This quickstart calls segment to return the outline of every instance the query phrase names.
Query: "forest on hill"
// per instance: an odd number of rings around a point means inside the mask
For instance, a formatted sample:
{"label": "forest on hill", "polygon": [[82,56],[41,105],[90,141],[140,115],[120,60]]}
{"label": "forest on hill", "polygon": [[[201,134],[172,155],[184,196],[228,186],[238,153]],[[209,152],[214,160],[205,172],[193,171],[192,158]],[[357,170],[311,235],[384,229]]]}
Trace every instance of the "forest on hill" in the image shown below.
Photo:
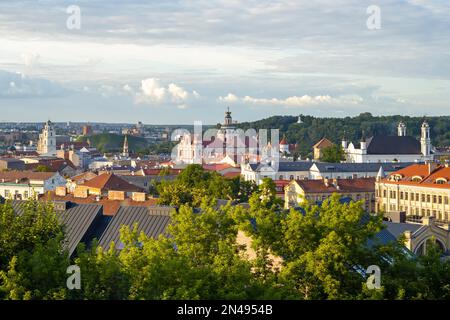
{"label": "forest on hill", "polygon": [[[80,140],[85,141],[89,140],[92,146],[93,146],[102,153],[107,152],[118,152],[122,151],[125,136],[123,135],[108,133],[104,133],[81,137]],[[139,137],[132,136],[128,136],[128,140],[129,148],[130,152],[137,152],[148,149],[148,143],[146,139]]]}
{"label": "forest on hill", "polygon": [[363,134],[368,138],[374,135],[397,135],[397,125],[401,120],[407,125],[407,135],[420,138],[420,128],[425,118],[430,126],[430,132],[432,144],[437,147],[450,146],[450,116],[420,117],[415,117],[395,115],[391,116],[374,116],[370,113],[362,113],[356,117],[334,118],[321,118],[304,115],[300,115],[302,123],[298,123],[298,116],[274,116],[264,119],[252,122],[245,122],[238,125],[242,129],[246,130],[250,128],[259,129],[280,129],[280,139],[284,134],[290,143],[297,143],[298,147],[296,153],[301,155],[304,158],[312,156],[312,146],[322,138],[325,137],[334,142],[339,144],[344,136],[350,141],[359,142]]}

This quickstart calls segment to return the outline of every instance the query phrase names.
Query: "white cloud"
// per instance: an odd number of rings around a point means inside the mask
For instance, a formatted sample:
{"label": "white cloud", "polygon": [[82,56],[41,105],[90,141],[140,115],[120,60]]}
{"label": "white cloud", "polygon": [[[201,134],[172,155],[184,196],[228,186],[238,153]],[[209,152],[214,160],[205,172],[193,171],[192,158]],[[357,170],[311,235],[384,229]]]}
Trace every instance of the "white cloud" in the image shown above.
{"label": "white cloud", "polygon": [[172,95],[172,99],[175,101],[183,101],[187,99],[188,95],[187,91],[180,87],[175,84],[171,83],[168,87],[168,92]]}
{"label": "white cloud", "polygon": [[141,89],[144,100],[146,99],[151,101],[160,102],[164,100],[166,93],[166,89],[160,85],[159,80],[154,78],[150,78],[141,81]]}
{"label": "white cloud", "polygon": [[201,98],[201,96],[195,89],[192,93],[195,98],[197,99]]}
{"label": "white cloud", "polygon": [[170,83],[167,87],[162,84],[159,79],[153,78],[149,78],[141,81],[141,88],[135,93],[134,89],[128,84],[123,87],[123,90],[135,96],[135,103],[148,103],[169,105],[176,103],[179,109],[185,109],[189,106],[186,104],[192,97],[197,98],[201,97],[195,89],[191,94],[182,87],[174,83]]}
{"label": "white cloud", "polygon": [[13,73],[2,71],[0,71],[0,99],[5,98],[15,99],[22,98],[49,97],[55,97],[67,94],[68,90],[58,84],[46,79],[38,78],[32,78],[20,73]]}
{"label": "white cloud", "polygon": [[354,96],[346,96],[332,97],[329,95],[322,95],[312,96],[308,95],[298,96],[291,96],[287,98],[283,99],[277,98],[257,98],[250,96],[239,97],[231,93],[230,93],[225,97],[219,97],[219,101],[227,102],[232,103],[238,102],[257,105],[266,106],[274,106],[295,107],[334,104],[332,105],[344,104],[348,104],[355,105],[360,103],[364,100],[361,97],[353,95]]}
{"label": "white cloud", "polygon": [[236,102],[240,99],[237,96],[231,93],[228,93],[228,95],[224,97],[219,97],[219,101],[228,102],[233,103],[231,102]]}

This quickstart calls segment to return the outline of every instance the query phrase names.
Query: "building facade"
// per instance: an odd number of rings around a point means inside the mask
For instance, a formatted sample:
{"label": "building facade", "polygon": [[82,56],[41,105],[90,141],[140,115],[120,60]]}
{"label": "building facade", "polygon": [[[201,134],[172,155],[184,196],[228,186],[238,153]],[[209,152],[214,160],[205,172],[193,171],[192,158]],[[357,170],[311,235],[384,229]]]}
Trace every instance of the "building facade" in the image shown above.
{"label": "building facade", "polygon": [[301,206],[306,202],[321,202],[329,198],[333,193],[337,193],[343,197],[349,198],[355,201],[364,200],[364,207],[367,212],[375,212],[375,178],[358,178],[356,179],[334,179],[312,180],[292,180],[285,188],[285,208],[288,208]]}
{"label": "building facade", "polygon": [[383,179],[378,178],[376,184],[376,208],[377,212],[382,212],[388,215],[397,212],[404,212],[409,220],[415,220],[420,221],[424,218],[429,217],[435,217],[437,223],[448,223],[450,218],[450,169],[448,164],[442,165],[434,163],[428,163],[426,164],[416,164],[395,172]]}
{"label": "building facade", "polygon": [[53,190],[57,187],[66,185],[66,180],[57,172],[44,172],[22,171],[11,171],[9,172],[0,172],[0,196],[6,199],[25,200],[33,196],[37,196]]}

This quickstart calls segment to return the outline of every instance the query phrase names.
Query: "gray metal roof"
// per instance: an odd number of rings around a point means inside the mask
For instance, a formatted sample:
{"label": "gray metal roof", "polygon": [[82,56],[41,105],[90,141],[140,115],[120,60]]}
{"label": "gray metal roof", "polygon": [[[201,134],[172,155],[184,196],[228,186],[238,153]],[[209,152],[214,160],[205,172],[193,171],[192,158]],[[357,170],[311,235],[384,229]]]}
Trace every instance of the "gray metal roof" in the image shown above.
{"label": "gray metal roof", "polygon": [[170,221],[170,212],[175,209],[171,207],[155,206],[156,207],[129,206],[126,207],[121,207],[115,216],[114,216],[99,240],[99,245],[105,249],[109,248],[111,242],[114,241],[117,249],[121,249],[122,244],[120,240],[120,228],[124,225],[131,227],[137,222],[139,232],[143,231],[147,236],[155,238],[164,233]]}
{"label": "gray metal roof", "polygon": [[384,172],[391,172],[399,170],[416,163],[411,162],[395,163],[334,163],[316,162],[315,164],[320,172],[378,172],[381,166]]}
{"label": "gray metal roof", "polygon": [[[278,168],[278,172],[283,172],[302,171],[309,171],[309,170],[314,163],[310,161],[280,161],[279,164]],[[258,163],[256,164],[250,164],[251,170],[255,171],[259,170],[263,165],[264,164]]]}
{"label": "gray metal roof", "polygon": [[386,221],[383,221],[383,223],[386,227],[386,230],[390,233],[397,238],[401,235],[406,231],[409,231],[414,232],[424,226],[420,224],[408,223],[398,223]]}
{"label": "gray metal roof", "polygon": [[[55,202],[55,210],[59,222],[64,226],[66,234],[66,241],[65,246],[71,256],[75,251],[79,243],[90,237],[90,234],[95,227],[96,221],[98,219],[102,216],[102,206],[97,204],[77,204],[69,202],[59,202]],[[21,214],[24,210],[23,206],[27,201],[13,201],[12,205],[16,214]]]}
{"label": "gray metal roof", "polygon": [[368,139],[367,144],[367,154],[421,154],[421,146],[419,141],[413,137],[409,136],[375,136]]}

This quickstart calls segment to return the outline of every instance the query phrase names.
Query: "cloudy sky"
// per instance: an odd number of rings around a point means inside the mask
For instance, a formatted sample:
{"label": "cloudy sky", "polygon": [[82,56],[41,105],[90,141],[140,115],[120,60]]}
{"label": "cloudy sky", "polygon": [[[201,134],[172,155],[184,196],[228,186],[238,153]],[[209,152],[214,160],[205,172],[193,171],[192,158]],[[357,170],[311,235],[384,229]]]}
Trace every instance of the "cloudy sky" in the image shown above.
{"label": "cloudy sky", "polygon": [[[237,121],[255,120],[272,115],[348,116],[368,112],[375,114],[450,115],[450,2],[446,0],[305,0],[288,1],[268,0],[179,0],[167,1],[119,0],[38,0],[20,1],[0,1],[0,121],[72,121],[143,122],[149,124],[192,124],[196,119],[212,125],[223,120],[224,111],[228,105]],[[368,28],[367,21],[374,23],[372,11],[366,12],[371,4],[380,7],[381,29]],[[74,5],[80,9],[80,29],[76,28],[77,12],[67,8]]]}

